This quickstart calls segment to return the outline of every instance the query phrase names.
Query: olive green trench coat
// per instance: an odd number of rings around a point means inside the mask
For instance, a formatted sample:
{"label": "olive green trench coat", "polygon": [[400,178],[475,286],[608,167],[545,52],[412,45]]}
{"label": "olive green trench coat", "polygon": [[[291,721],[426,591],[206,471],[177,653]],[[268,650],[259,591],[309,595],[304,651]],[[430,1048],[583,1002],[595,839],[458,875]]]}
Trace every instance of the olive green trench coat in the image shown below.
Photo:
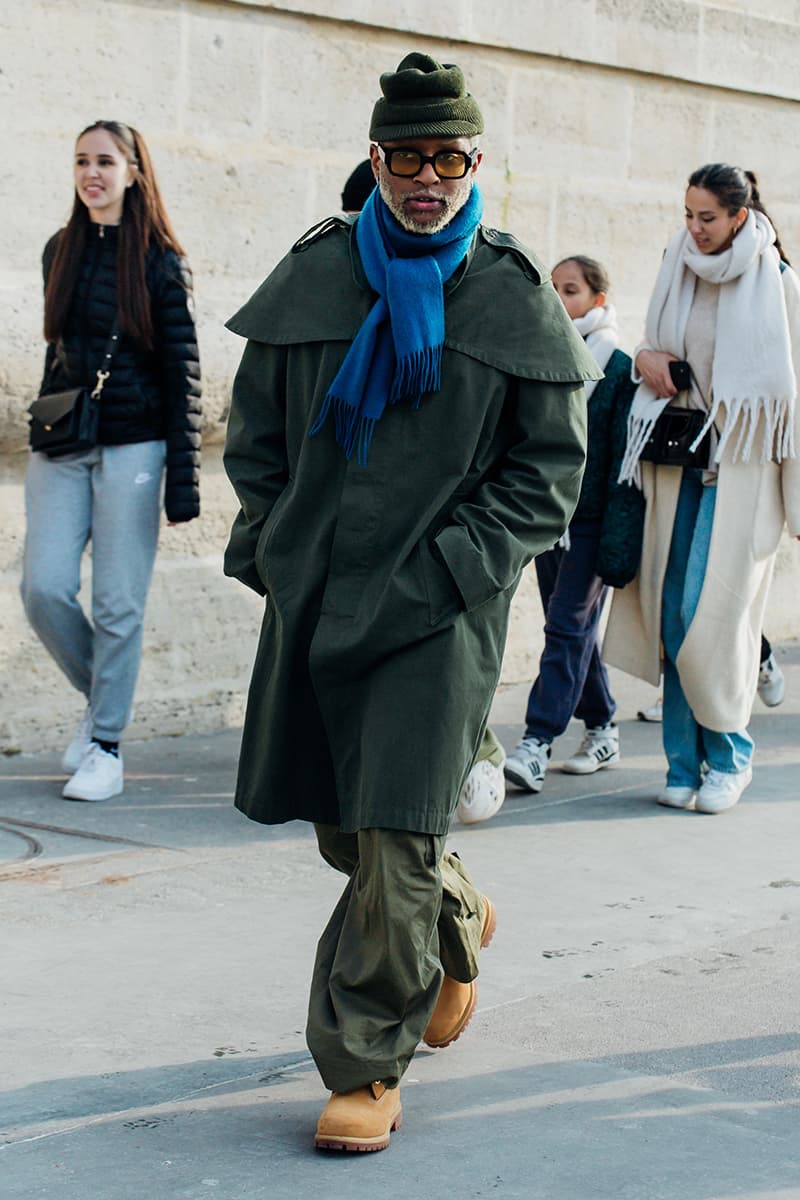
{"label": "olive green trench coat", "polygon": [[224,462],[241,504],[225,557],[225,571],[267,597],[262,630],[249,694],[235,804],[254,820],[271,824],[296,818],[338,825],[346,832],[378,827],[443,834],[477,749],[500,671],[510,601],[525,563],[559,539],[577,502],[585,455],[585,405],[582,381],[599,375],[542,270],[512,237],[480,229],[470,253],[445,287],[446,336],[440,392],[425,394],[417,410],[404,403],[387,406],[375,429],[366,467],[347,459],[335,439],[332,417],[314,437],[308,436],[330,384],[374,298],[364,278],[350,226],[334,221],[300,242],[228,325],[248,341],[235,382]]}

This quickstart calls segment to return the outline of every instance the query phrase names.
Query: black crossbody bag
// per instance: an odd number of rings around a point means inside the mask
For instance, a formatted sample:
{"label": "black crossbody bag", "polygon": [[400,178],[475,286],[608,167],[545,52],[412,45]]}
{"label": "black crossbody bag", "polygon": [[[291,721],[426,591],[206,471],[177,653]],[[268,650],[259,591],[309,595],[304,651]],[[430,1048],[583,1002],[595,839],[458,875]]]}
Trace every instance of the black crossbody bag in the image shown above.
{"label": "black crossbody bag", "polygon": [[110,365],[119,341],[119,324],[116,318],[104,352],[102,362],[96,373],[96,382],[93,388],[85,387],[40,396],[28,406],[30,416],[29,441],[32,450],[41,452],[53,458],[90,449],[96,445],[99,428],[100,400],[104,385],[110,374]]}
{"label": "black crossbody bag", "polygon": [[[700,410],[667,405],[660,414],[649,438],[640,455],[640,461],[646,461],[661,465],[707,469],[710,461],[711,436],[710,429],[695,450],[690,449],[702,430],[708,415]],[[674,361],[669,363],[670,373],[679,391],[689,390],[691,379],[689,364],[684,361]]]}

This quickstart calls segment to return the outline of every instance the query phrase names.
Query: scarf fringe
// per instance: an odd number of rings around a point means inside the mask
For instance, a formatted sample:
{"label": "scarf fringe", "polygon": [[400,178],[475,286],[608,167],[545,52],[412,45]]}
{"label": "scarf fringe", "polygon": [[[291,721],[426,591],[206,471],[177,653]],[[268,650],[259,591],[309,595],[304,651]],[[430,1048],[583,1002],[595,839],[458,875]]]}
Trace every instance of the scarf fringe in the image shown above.
{"label": "scarf fringe", "polygon": [[726,416],[715,456],[715,462],[719,463],[728,444],[736,433],[736,439],[732,455],[732,462],[749,462],[753,452],[760,419],[763,413],[764,429],[759,460],[761,465],[771,462],[781,463],[785,458],[795,458],[793,418],[794,396],[757,396],[724,400],[715,399],[705,425],[691,447],[695,449],[714,422],[721,404],[725,406]]}
{"label": "scarf fringe", "polygon": [[309,436],[313,437],[321,430],[328,416],[333,398],[329,392],[325,397],[319,414],[309,430]]}
{"label": "scarf fringe", "polygon": [[656,425],[659,416],[668,403],[667,399],[652,400],[649,411],[639,413],[635,416],[632,408],[628,420],[627,442],[617,482],[640,485],[639,458]]}
{"label": "scarf fringe", "polygon": [[346,459],[350,459],[355,451],[360,466],[365,466],[377,419],[361,415],[343,398],[327,393],[319,414],[309,431],[309,436],[314,436],[321,430],[333,406],[335,426],[335,440],[344,451]]}
{"label": "scarf fringe", "polygon": [[390,396],[390,404],[405,399],[410,400],[415,408],[419,406],[422,397],[425,393],[440,391],[442,353],[442,346],[427,346],[411,353],[398,360]]}
{"label": "scarf fringe", "polygon": [[[762,465],[795,457],[793,410],[794,396],[773,397],[757,395],[752,397],[723,400],[715,399],[700,432],[690,448],[696,450],[716,420],[720,406],[724,404],[726,416],[714,458],[715,463],[720,463],[727,446],[735,436],[731,462],[749,462],[753,453],[760,420],[764,416],[764,429],[759,460]],[[638,460],[661,412],[669,401],[651,401],[650,411],[629,414],[627,444],[618,478],[619,483],[635,483],[641,477],[637,472]]]}

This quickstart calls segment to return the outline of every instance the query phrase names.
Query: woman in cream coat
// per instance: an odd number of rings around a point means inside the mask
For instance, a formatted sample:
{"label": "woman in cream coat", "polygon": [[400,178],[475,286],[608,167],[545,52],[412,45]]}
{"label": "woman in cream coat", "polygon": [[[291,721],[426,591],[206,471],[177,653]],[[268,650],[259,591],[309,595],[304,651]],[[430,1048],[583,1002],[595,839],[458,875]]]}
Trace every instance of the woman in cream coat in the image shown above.
{"label": "woman in cream coat", "polygon": [[[793,536],[800,537],[800,438],[797,381],[800,376],[800,280],[786,262],[773,226],[761,205],[753,175],[725,164],[710,164],[692,173],[686,195],[686,229],[676,234],[667,248],[649,306],[645,341],[634,359],[640,385],[633,404],[621,477],[641,483],[647,503],[641,565],[636,581],[615,595],[604,650],[605,660],[656,685],[664,673],[663,741],[668,763],[666,786],[657,800],[666,806],[715,813],[734,806],[751,780],[753,743],[746,729],[757,684],[761,628],[777,547],[785,522]],[[708,470],[639,463],[639,455],[666,403],[703,410],[712,441]],[[690,362],[691,387],[678,395],[668,367],[676,359]]]}

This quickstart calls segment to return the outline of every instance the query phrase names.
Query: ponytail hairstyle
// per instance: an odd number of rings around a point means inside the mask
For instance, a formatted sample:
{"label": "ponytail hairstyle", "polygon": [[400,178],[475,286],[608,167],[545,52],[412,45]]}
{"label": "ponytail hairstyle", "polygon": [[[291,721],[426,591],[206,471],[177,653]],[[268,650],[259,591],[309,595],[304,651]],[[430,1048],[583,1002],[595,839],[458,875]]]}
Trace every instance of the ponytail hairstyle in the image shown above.
{"label": "ponytail hairstyle", "polygon": [[589,257],[581,255],[569,255],[554,265],[552,271],[567,263],[573,262],[578,266],[590,290],[596,295],[600,293],[607,293],[610,289],[610,280],[607,272],[601,263]]}
{"label": "ponytail hairstyle", "polygon": [[[149,152],[142,136],[132,127],[116,121],[98,120],[82,131],[77,140],[93,130],[104,130],[110,135],[131,168],[134,178],[132,185],[126,189],[119,232],[117,258],[117,285],[118,309],[121,331],[146,350],[153,350],[154,338],[150,300],[146,278],[146,261],[150,245],[182,255],[183,251],[176,237],[162,199]],[[45,290],[44,337],[49,342],[56,342],[64,330],[92,222],[87,209],[76,193],[70,218],[59,235]]]}
{"label": "ponytail hairstyle", "polygon": [[712,163],[701,167],[693,172],[688,181],[688,186],[704,188],[713,194],[721,206],[726,208],[729,215],[733,215],[743,207],[760,212],[770,221],[776,236],[775,245],[780,257],[787,265],[791,265],[782,247],[777,229],[774,222],[761,202],[755,174],[738,167],[722,163]]}

